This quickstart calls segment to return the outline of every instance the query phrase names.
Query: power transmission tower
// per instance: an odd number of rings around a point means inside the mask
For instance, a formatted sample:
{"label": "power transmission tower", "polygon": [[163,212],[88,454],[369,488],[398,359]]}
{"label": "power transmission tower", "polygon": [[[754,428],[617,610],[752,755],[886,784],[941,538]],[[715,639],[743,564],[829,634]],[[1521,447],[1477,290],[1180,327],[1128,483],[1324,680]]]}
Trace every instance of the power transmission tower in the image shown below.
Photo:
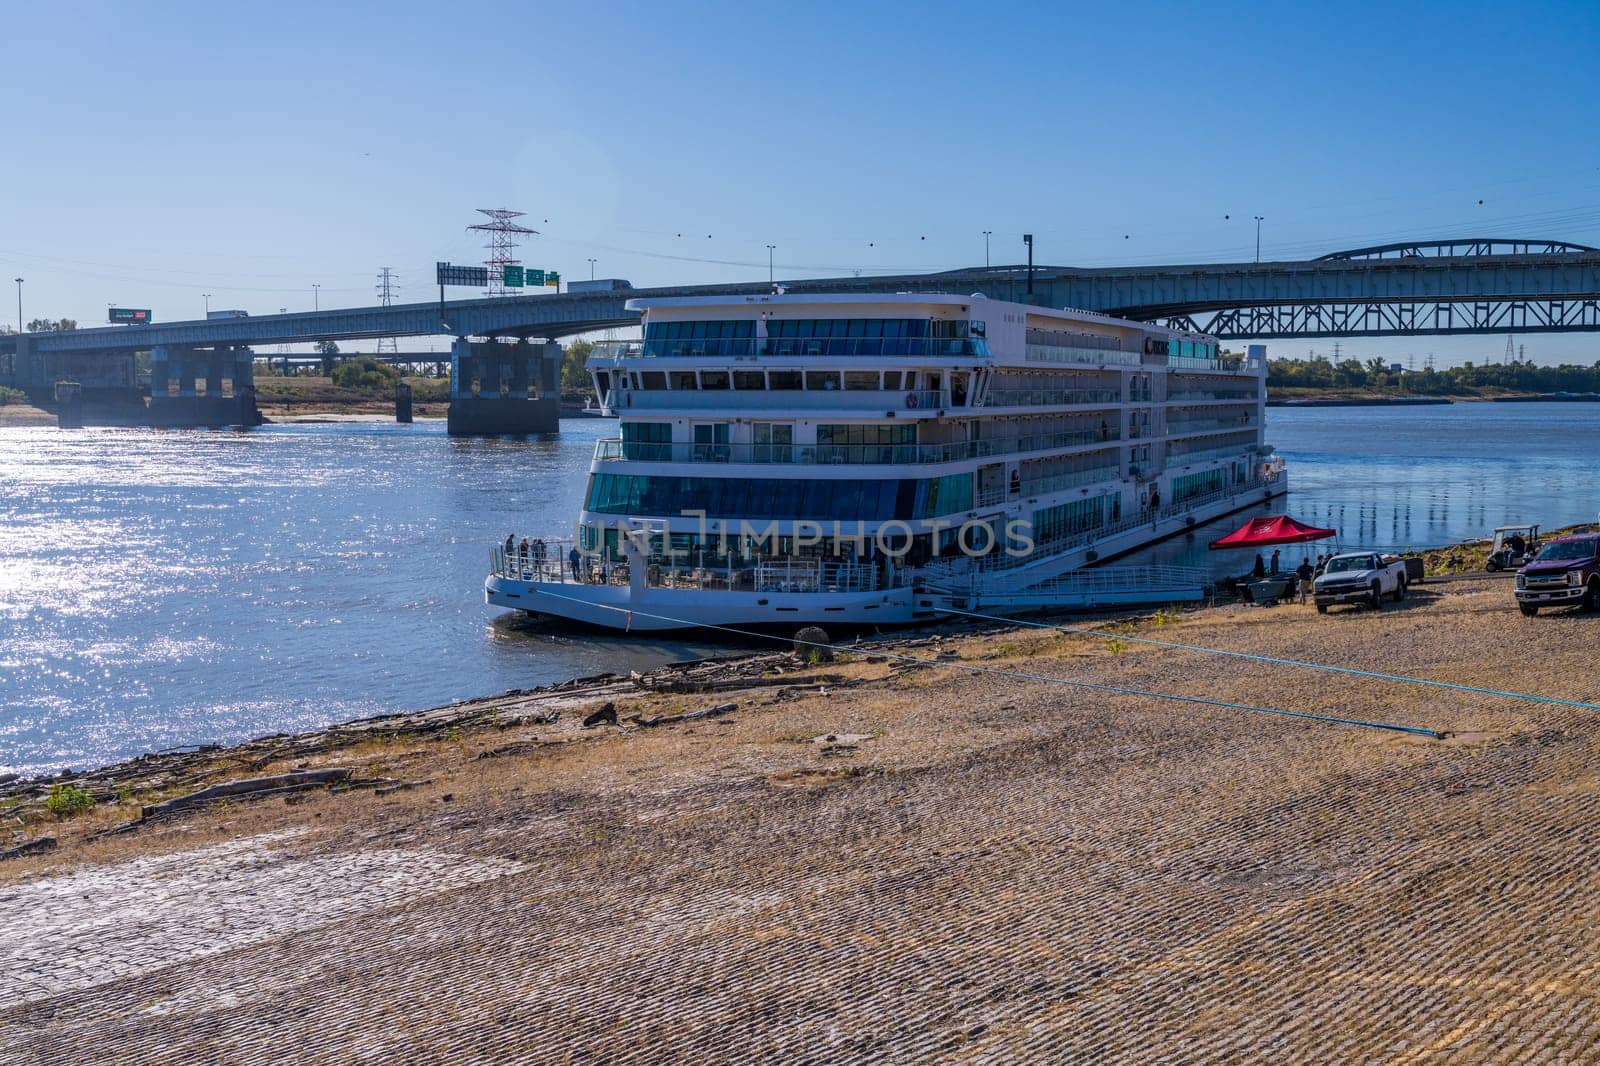
{"label": "power transmission tower", "polygon": [[519,242],[515,238],[520,235],[537,235],[538,231],[520,225],[513,220],[522,216],[523,212],[504,209],[476,209],[488,217],[490,222],[467,226],[469,231],[488,232],[490,239],[486,246],[491,253],[485,261],[488,271],[488,288],[484,294],[491,297],[507,295],[504,279],[505,268],[521,263],[513,254]]}
{"label": "power transmission tower", "polygon": [[1503,356],[1503,363],[1508,365],[1514,362],[1516,358],[1513,335],[1508,334],[1506,345]]}
{"label": "power transmission tower", "polygon": [[[393,297],[399,288],[397,276],[393,274],[392,268],[385,266],[377,277],[375,288],[378,294],[381,306],[391,306]],[[376,349],[377,355],[381,357],[385,354],[398,355],[397,339],[393,337],[378,338]]]}

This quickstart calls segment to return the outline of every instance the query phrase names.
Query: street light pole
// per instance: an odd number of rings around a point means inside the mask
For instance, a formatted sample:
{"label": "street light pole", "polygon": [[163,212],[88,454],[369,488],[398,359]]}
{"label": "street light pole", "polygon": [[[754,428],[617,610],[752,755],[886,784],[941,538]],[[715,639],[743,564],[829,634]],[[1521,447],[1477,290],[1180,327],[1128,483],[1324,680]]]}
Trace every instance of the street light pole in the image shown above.
{"label": "street light pole", "polygon": [[1256,224],[1256,249],[1255,262],[1260,263],[1260,257],[1261,224],[1264,220],[1263,216],[1253,216]]}
{"label": "street light pole", "polygon": [[776,246],[772,244],[767,244],[766,247],[769,252],[769,284],[772,284],[774,280],[773,254]]}
{"label": "street light pole", "polygon": [[14,279],[17,286],[17,320],[18,324],[17,329],[19,336],[23,331],[22,289],[23,277],[17,277]]}
{"label": "street light pole", "polygon": [[209,300],[212,294],[206,293],[203,295],[205,302],[205,308],[207,316],[209,316]]}
{"label": "street light pole", "polygon": [[591,270],[591,281],[595,280],[595,270],[596,258],[588,258],[587,261],[589,263]]}
{"label": "street light pole", "polygon": [[987,269],[990,265],[990,239],[992,235],[992,231],[982,231],[985,238],[985,265]]}
{"label": "street light pole", "polygon": [[313,283],[312,287],[314,291],[314,310],[319,311],[320,309],[320,283]]}

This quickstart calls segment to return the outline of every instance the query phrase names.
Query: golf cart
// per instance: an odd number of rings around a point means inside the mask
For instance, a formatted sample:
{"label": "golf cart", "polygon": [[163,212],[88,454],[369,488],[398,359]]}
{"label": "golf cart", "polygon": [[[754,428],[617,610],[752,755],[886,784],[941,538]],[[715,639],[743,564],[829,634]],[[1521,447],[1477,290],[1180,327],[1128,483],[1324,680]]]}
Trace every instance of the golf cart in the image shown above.
{"label": "golf cart", "polygon": [[1538,551],[1539,526],[1535,524],[1520,524],[1494,528],[1493,543],[1485,565],[1488,572],[1521,569]]}

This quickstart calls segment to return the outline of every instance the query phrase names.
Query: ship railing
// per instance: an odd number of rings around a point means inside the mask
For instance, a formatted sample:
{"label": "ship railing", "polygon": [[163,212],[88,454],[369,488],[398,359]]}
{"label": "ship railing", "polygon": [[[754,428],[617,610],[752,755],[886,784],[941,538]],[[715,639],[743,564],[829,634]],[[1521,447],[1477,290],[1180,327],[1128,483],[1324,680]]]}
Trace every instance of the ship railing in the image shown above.
{"label": "ship railing", "polygon": [[1178,466],[1229,458],[1247,459],[1250,445],[1243,443],[1236,445],[1210,448],[1191,451],[1169,451],[1167,458],[1167,467]]}
{"label": "ship railing", "polygon": [[1231,372],[1244,369],[1243,358],[1213,358],[1193,356],[1168,355],[1167,364],[1171,368],[1227,371]]}
{"label": "ship railing", "polygon": [[1168,404],[1190,401],[1224,401],[1228,402],[1253,403],[1260,399],[1256,392],[1225,390],[1181,389],[1168,392]]}
{"label": "ship railing", "polygon": [[983,407],[1039,406],[1052,406],[1094,404],[1115,404],[1120,402],[1120,391],[1115,389],[1045,389],[1023,388],[992,388],[984,396]]}
{"label": "ship railing", "polygon": [[596,441],[594,457],[597,461],[666,462],[683,463],[906,465],[947,463],[970,459],[1064,449],[1092,444],[1117,445],[1122,437],[1109,427],[1098,430],[1086,430],[995,439],[928,444],[806,445],[789,444],[745,444],[626,441],[616,437]]}
{"label": "ship railing", "polygon": [[802,338],[771,337],[767,338],[740,338],[596,341],[589,358],[600,360],[651,358],[718,358],[901,357],[985,357],[991,354],[983,338]]}
{"label": "ship railing", "polygon": [[1058,474],[1022,480],[1020,494],[1024,496],[1040,496],[1070,488],[1078,487],[1099,482],[1118,480],[1120,470],[1116,467],[1099,467],[1086,470],[1062,472]]}
{"label": "ship railing", "polygon": [[1259,426],[1259,420],[1253,415],[1247,414],[1232,418],[1221,418],[1178,420],[1168,420],[1168,436],[1219,430],[1248,429]]}
{"label": "ship railing", "polygon": [[694,561],[655,555],[638,562],[582,551],[575,562],[570,556],[572,542],[547,542],[542,557],[532,541],[525,549],[519,540],[509,552],[502,543],[491,549],[491,574],[506,579],[562,585],[630,585],[633,565],[642,565],[647,588],[766,592],[866,592],[898,586],[903,578],[891,568],[865,563],[809,559],[782,559],[735,563],[730,559],[719,565],[714,558]]}
{"label": "ship railing", "polygon": [[603,409],[615,414],[627,409],[647,410],[669,408],[741,405],[752,415],[811,407],[833,410],[855,409],[935,412],[965,405],[965,396],[939,390],[870,390],[823,388],[803,389],[736,389],[730,390],[670,389],[613,389],[605,392]]}
{"label": "ship railing", "polygon": [[1142,356],[1137,352],[1070,345],[1060,345],[1030,342],[1025,345],[1025,361],[1030,362],[1063,363],[1085,365],[1123,365],[1136,366],[1141,364]]}

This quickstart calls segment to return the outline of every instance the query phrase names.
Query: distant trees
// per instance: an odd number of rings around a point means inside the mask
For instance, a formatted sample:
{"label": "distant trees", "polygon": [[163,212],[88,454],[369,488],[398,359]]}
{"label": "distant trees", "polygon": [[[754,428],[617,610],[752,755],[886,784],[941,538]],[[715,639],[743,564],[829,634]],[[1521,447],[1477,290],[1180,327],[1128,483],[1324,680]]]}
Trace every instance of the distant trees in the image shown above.
{"label": "distant trees", "polygon": [[329,375],[336,386],[354,390],[375,392],[391,387],[401,379],[397,369],[370,356],[357,356],[340,362],[333,366]]}
{"label": "distant trees", "polygon": [[1370,359],[1364,364],[1352,359],[1335,364],[1323,356],[1307,359],[1271,359],[1268,363],[1268,387],[1316,389],[1392,389],[1422,395],[1469,394],[1486,389],[1536,393],[1571,392],[1600,392],[1600,361],[1590,366],[1575,365],[1541,366],[1526,362],[1477,366],[1473,363],[1437,370],[1391,372],[1380,358]]}
{"label": "distant trees", "polygon": [[27,332],[58,332],[76,330],[79,324],[74,320],[65,318],[57,320],[41,319],[30,320],[27,325]]}
{"label": "distant trees", "polygon": [[593,382],[584,366],[594,347],[593,343],[585,340],[574,340],[567,345],[564,352],[561,370],[561,390],[565,393],[593,393]]}
{"label": "distant trees", "polygon": [[323,375],[331,377],[340,351],[338,344],[331,340],[321,340],[314,343],[314,349],[321,357]]}

